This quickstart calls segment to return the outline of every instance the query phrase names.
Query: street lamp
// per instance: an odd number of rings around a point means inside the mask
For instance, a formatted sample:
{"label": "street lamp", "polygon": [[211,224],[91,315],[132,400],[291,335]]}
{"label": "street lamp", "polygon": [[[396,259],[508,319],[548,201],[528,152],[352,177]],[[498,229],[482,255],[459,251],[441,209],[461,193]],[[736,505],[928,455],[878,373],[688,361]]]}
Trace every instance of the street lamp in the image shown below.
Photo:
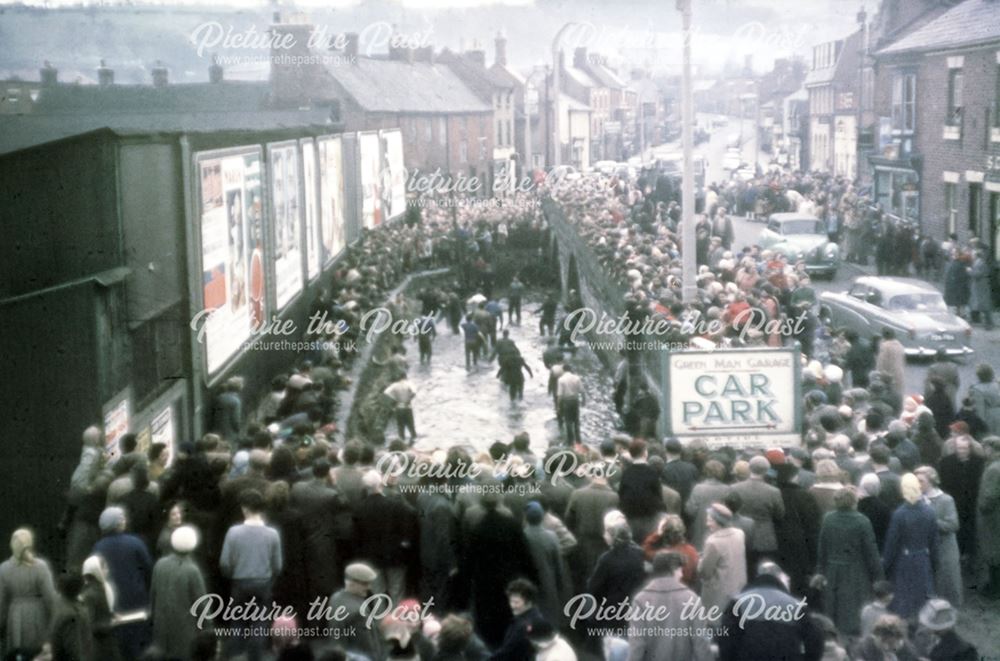
{"label": "street lamp", "polygon": [[559,56],[560,52],[560,43],[567,30],[579,24],[575,22],[568,22],[562,26],[553,39],[551,47],[553,61],[552,90],[551,94],[553,113],[552,131],[554,136],[553,167],[559,166],[561,159],[561,137],[559,132],[560,116],[559,102],[561,69]]}
{"label": "street lamp", "polygon": [[683,174],[682,185],[682,264],[683,268],[682,291],[682,299],[685,304],[692,304],[696,302],[697,296],[696,269],[696,251],[694,209],[693,137],[692,126],[694,120],[690,39],[692,35],[691,28],[692,13],[690,0],[677,0],[677,8],[682,14],[683,66],[682,89],[682,113]]}
{"label": "street lamp", "polygon": [[534,90],[536,95],[535,104],[539,110],[540,128],[541,126],[541,99],[537,97],[538,93],[538,88],[533,85],[533,81],[538,75],[546,76],[545,64],[537,63],[525,81],[524,107],[525,117],[525,152],[527,160],[526,168],[529,173],[533,171],[534,167],[533,158],[533,151],[531,127],[532,116],[531,107],[528,101],[529,90]]}

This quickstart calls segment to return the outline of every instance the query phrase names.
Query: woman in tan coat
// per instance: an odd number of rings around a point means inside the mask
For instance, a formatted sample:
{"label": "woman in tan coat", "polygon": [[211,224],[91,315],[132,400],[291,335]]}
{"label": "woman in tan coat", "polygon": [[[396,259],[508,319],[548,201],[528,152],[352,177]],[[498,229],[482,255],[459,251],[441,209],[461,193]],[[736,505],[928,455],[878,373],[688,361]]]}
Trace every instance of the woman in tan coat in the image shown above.
{"label": "woman in tan coat", "polygon": [[701,599],[703,607],[707,609],[715,606],[720,614],[733,598],[743,588],[747,581],[745,538],[743,531],[730,525],[732,521],[732,512],[725,506],[718,502],[709,507],[706,522],[709,532],[704,544],[704,551],[698,566],[698,574],[702,581]]}

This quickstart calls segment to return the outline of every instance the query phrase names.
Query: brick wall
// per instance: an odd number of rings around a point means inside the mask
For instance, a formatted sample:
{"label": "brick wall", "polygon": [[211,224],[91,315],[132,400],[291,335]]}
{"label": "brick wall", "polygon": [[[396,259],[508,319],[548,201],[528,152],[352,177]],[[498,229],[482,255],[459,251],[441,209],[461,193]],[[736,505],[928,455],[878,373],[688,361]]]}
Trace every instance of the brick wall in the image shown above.
{"label": "brick wall", "polygon": [[944,172],[959,173],[955,203],[957,208],[956,229],[961,239],[966,240],[972,236],[969,222],[970,204],[974,202],[980,205],[979,237],[988,238],[989,193],[980,186],[978,200],[970,199],[970,182],[966,175],[967,171],[986,174],[988,155],[1000,153],[1000,144],[990,142],[991,107],[995,100],[997,81],[996,47],[990,49],[964,53],[961,67],[963,78],[963,109],[959,139],[943,139],[948,110],[949,55],[935,55],[924,58],[920,65],[918,77],[918,126],[920,150],[924,156],[921,193],[921,216],[925,229],[938,238],[945,237],[947,218]]}

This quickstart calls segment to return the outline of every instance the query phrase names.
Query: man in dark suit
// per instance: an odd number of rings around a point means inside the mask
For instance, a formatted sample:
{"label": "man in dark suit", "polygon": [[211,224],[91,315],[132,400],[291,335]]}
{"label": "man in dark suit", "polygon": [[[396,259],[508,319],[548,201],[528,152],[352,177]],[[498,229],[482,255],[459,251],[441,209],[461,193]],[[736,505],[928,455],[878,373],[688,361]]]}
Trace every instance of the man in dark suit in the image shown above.
{"label": "man in dark suit", "polygon": [[298,482],[291,488],[290,501],[292,506],[299,510],[305,523],[304,553],[306,572],[306,586],[308,598],[325,597],[332,593],[340,582],[340,572],[351,546],[351,514],[345,500],[331,484],[330,465],[326,459],[318,459],[312,465],[312,480]]}
{"label": "man in dark suit", "polygon": [[694,464],[682,458],[683,448],[680,442],[677,438],[672,437],[665,440],[666,462],[662,472],[662,481],[680,494],[682,501],[682,506],[686,504],[694,485],[698,481],[699,471]]}
{"label": "man in dark suit", "polygon": [[619,489],[620,509],[627,519],[635,540],[644,540],[654,529],[656,516],[664,510],[663,493],[658,472],[647,463],[647,445],[642,439],[634,439],[629,446],[629,455],[633,461],[624,469]]}

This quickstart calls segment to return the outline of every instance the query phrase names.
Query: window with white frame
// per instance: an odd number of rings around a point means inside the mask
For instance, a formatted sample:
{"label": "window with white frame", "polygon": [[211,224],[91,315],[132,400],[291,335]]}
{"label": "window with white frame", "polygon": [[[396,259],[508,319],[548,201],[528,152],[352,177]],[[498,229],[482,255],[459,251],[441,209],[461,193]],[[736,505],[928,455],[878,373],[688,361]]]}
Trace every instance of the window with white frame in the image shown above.
{"label": "window with white frame", "polygon": [[962,68],[949,68],[948,87],[948,111],[946,119],[947,126],[960,126],[963,106],[963,92],[964,80]]}
{"label": "window with white frame", "polygon": [[946,217],[947,233],[949,236],[957,231],[957,185],[952,182],[944,182],[944,200]]}
{"label": "window with white frame", "polygon": [[916,75],[912,73],[900,73],[895,76],[893,80],[892,113],[892,122],[893,130],[903,133],[913,133],[915,129],[915,123]]}

